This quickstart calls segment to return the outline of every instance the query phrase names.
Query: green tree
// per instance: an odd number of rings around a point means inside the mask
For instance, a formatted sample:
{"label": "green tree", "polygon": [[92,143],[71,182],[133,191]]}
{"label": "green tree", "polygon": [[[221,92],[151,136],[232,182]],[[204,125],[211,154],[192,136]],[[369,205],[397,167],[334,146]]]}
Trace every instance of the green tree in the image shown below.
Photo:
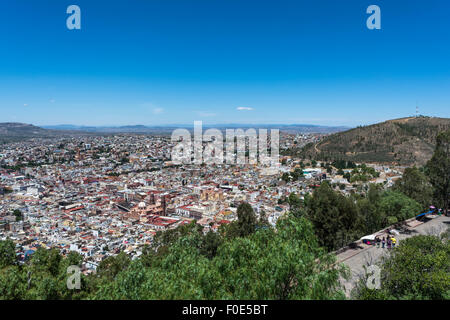
{"label": "green tree", "polygon": [[200,253],[207,257],[207,258],[211,259],[216,255],[218,248],[222,242],[222,239],[219,233],[213,231],[209,231],[204,237],[200,248]]}
{"label": "green tree", "polygon": [[198,241],[196,234],[189,234],[179,238],[161,255],[154,260],[150,267],[146,267],[139,259],[131,262],[128,268],[119,272],[113,281],[102,282],[92,297],[96,299],[206,299],[216,297],[214,291],[221,287],[217,281],[218,276],[211,267],[211,263],[209,259],[202,255],[196,246]]}
{"label": "green tree", "polygon": [[450,188],[450,130],[440,133],[437,137],[436,145],[434,153],[432,157],[426,166],[430,181],[434,188],[434,200],[436,201],[436,205],[444,209],[444,212],[447,212],[449,208]]}
{"label": "green tree", "polygon": [[131,259],[125,252],[121,252],[117,255],[108,257],[102,261],[100,263],[97,269],[98,276],[107,278],[109,280],[113,280],[121,271],[126,269],[130,265]]}
{"label": "green tree", "polygon": [[40,300],[77,299],[86,298],[88,293],[82,289],[87,287],[84,275],[81,278],[82,290],[69,290],[67,287],[67,280],[70,275],[67,272],[67,268],[72,265],[81,265],[82,260],[82,256],[75,252],[71,252],[64,258],[57,249],[49,249],[39,248],[33,255],[30,261],[21,267],[21,285],[26,287],[25,292],[21,299],[33,300],[37,299]]}
{"label": "green tree", "polygon": [[188,224],[182,225],[174,229],[170,229],[165,231],[158,231],[155,236],[153,243],[153,247],[157,249],[160,248],[164,250],[164,248],[173,245],[179,238],[184,237],[188,235],[196,235],[196,239],[198,239],[198,244],[197,242],[196,247],[200,247],[201,237],[203,233],[203,227],[194,221],[193,221]]}
{"label": "green tree", "polygon": [[47,249],[40,247],[32,256],[31,263],[33,271],[37,271],[46,272],[50,273],[52,276],[56,276],[60,270],[60,264],[62,257],[57,249],[53,248],[54,249]]}
{"label": "green tree", "polygon": [[26,295],[27,290],[26,281],[24,274],[19,267],[15,266],[9,266],[0,270],[0,300],[17,300],[24,299]]}
{"label": "green tree", "polygon": [[343,292],[339,284],[339,276],[346,273],[340,265],[334,265],[335,258],[320,248],[311,224],[304,218],[297,218],[290,216],[279,220],[276,231],[272,229],[261,230],[245,238],[236,238],[220,247],[217,257],[214,261],[218,272],[222,278],[222,285],[226,294],[220,298],[243,299],[323,299],[344,298]]}
{"label": "green tree", "polygon": [[367,191],[366,195],[358,196],[355,195],[359,214],[362,218],[365,232],[365,234],[370,234],[383,228],[386,224],[386,220],[384,215],[380,209],[380,201],[382,197],[382,192],[381,187],[373,184],[371,184],[368,191]]}
{"label": "green tree", "polygon": [[351,180],[351,173],[348,172],[344,174],[343,177],[343,178],[347,179],[348,182],[352,181]]}
{"label": "green tree", "polygon": [[416,201],[412,199],[400,192],[396,191],[392,191],[388,190],[383,195],[380,201],[379,208],[384,221],[384,225],[390,225],[413,217],[421,212],[422,206]]}
{"label": "green tree", "polygon": [[21,221],[23,219],[22,212],[20,210],[16,209],[13,211],[13,215],[16,217],[16,221]]}
{"label": "green tree", "polygon": [[303,177],[303,171],[301,169],[297,168],[292,172],[291,171],[291,176],[293,181],[298,181],[300,177]]}
{"label": "green tree", "polygon": [[291,193],[288,198],[288,202],[291,210],[299,209],[301,206],[301,201],[299,197],[294,193]]}
{"label": "green tree", "polygon": [[101,283],[98,290],[92,297],[96,299],[333,299],[345,297],[338,278],[347,274],[342,266],[338,265],[334,256],[326,253],[319,245],[310,222],[303,218],[295,218],[291,216],[278,221],[277,231],[271,228],[259,230],[246,237],[236,237],[223,242],[218,248],[217,254],[211,259],[206,258],[195,246],[197,240],[195,234],[189,234],[176,240],[163,257],[158,258],[150,267],[144,266],[140,260],[133,261],[128,268],[120,272],[113,281]]}
{"label": "green tree", "polygon": [[4,241],[0,241],[0,270],[6,267],[14,265],[16,262],[15,243],[11,240],[9,239]]}
{"label": "green tree", "polygon": [[266,228],[271,227],[271,226],[268,220],[266,212],[263,210],[261,210],[258,223],[258,227]]}
{"label": "green tree", "polygon": [[424,209],[430,206],[432,202],[432,197],[433,189],[425,174],[421,172],[418,168],[414,166],[414,167],[405,169],[405,171],[402,178],[397,181],[392,190],[400,191],[409,197],[415,200],[421,204]]}
{"label": "green tree", "polygon": [[328,250],[333,250],[346,245],[351,241],[361,235],[361,221],[359,217],[357,208],[353,201],[338,193],[333,190],[328,183],[322,182],[319,188],[315,189],[312,198],[309,202],[307,210],[309,218],[312,222],[321,245],[325,246]]}
{"label": "green tree", "polygon": [[294,193],[291,193],[288,198],[288,202],[290,207],[290,211],[294,216],[298,217],[302,216],[305,212],[305,211],[302,207],[302,202],[300,198]]}
{"label": "green tree", "polygon": [[284,182],[288,183],[291,179],[290,174],[288,172],[284,172],[286,173],[283,173],[281,178]]}
{"label": "green tree", "polygon": [[257,218],[250,204],[243,202],[238,206],[237,211],[237,216],[238,218],[237,223],[237,227],[239,236],[244,237],[255,232],[257,223]]}

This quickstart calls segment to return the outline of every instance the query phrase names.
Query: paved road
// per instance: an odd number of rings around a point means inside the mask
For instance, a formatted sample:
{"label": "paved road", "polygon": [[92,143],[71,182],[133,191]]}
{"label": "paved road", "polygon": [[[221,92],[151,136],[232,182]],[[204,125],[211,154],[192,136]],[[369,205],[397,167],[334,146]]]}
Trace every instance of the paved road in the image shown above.
{"label": "paved road", "polygon": [[[383,256],[388,254],[388,249],[377,248],[376,246],[362,245],[357,249],[350,249],[337,255],[338,261],[339,262],[343,263],[349,267],[351,272],[351,279],[342,281],[345,287],[347,297],[349,297],[350,293],[359,277],[364,274],[364,270],[363,266],[373,264],[379,260]],[[450,217],[441,216],[416,226],[408,227],[407,231],[400,233],[400,235],[396,236],[397,242],[397,246],[404,239],[421,234],[432,234],[436,235],[446,231],[449,226],[450,228]]]}

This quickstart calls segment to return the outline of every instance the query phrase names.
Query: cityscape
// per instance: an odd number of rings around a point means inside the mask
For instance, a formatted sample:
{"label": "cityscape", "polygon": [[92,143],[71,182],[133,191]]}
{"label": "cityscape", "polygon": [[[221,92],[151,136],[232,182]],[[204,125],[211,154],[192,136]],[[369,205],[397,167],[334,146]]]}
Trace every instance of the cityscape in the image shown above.
{"label": "cityscape", "polygon": [[[448,4],[436,0],[429,6],[412,2],[404,12],[404,3],[349,1],[341,7],[328,0],[329,8],[303,1],[259,2],[175,1],[77,1],[76,5],[47,0],[37,3],[9,1],[0,11],[0,25],[13,25],[13,32],[0,27],[5,50],[0,51],[0,300],[139,300],[178,316],[278,316],[276,301],[335,300],[420,300],[447,301],[450,297],[450,140],[449,41]],[[421,27],[406,23],[418,14],[422,19]],[[156,302],[168,300],[178,304],[162,306]],[[247,302],[217,304],[228,300]]]}

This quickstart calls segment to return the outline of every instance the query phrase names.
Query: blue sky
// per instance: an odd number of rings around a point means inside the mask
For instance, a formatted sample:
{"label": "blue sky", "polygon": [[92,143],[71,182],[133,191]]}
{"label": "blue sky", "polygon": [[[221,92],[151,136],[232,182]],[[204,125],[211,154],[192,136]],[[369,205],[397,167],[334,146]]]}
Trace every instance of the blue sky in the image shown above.
{"label": "blue sky", "polygon": [[[12,121],[44,125],[65,124],[88,125],[156,125],[190,123],[199,119],[209,124],[231,123],[301,123],[356,126],[414,114],[417,102],[420,113],[431,116],[450,117],[450,2],[446,0],[370,0],[276,1],[230,0],[112,0],[108,1],[86,0],[3,0],[0,5],[0,122]],[[66,25],[66,8],[72,4],[80,5],[82,30],[67,30]],[[381,9],[381,30],[367,30],[366,25],[366,7],[376,3]]]}

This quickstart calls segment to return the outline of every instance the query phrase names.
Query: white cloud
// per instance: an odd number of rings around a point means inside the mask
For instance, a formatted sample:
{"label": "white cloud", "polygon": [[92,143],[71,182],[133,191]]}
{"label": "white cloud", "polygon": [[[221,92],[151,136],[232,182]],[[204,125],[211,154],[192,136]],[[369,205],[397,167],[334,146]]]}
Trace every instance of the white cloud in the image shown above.
{"label": "white cloud", "polygon": [[153,114],[162,114],[164,111],[164,109],[162,108],[157,107],[159,108],[154,108],[153,110]]}
{"label": "white cloud", "polygon": [[237,110],[242,111],[250,111],[254,109],[250,107],[249,107],[237,107]]}
{"label": "white cloud", "polygon": [[29,105],[26,103],[25,102],[24,107],[27,107]]}
{"label": "white cloud", "polygon": [[144,102],[146,103],[142,103],[138,106],[140,107],[150,111],[154,114],[157,115],[164,113],[165,109],[158,106],[158,105],[151,102]]}

